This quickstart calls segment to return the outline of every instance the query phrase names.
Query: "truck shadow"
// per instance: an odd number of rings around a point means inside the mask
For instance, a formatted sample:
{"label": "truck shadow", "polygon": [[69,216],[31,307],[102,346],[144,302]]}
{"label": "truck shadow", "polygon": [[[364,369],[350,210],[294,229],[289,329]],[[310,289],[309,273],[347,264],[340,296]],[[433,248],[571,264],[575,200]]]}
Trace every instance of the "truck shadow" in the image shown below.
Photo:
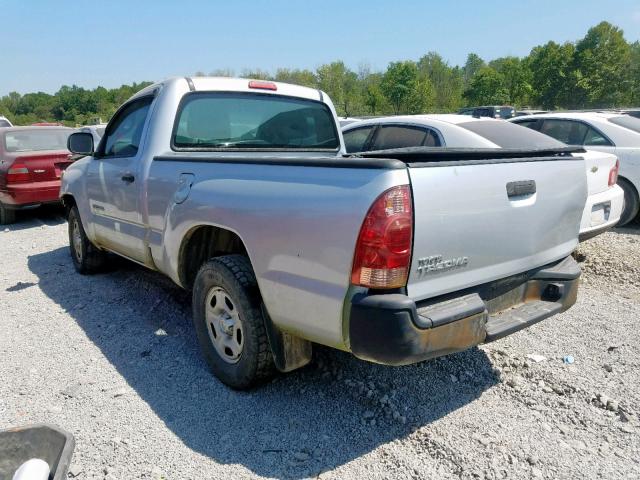
{"label": "truck shadow", "polygon": [[[116,271],[90,277],[76,275],[65,247],[28,257],[29,269],[38,276],[40,289],[67,312],[128,383],[175,435],[191,449],[221,464],[239,464],[258,475],[280,478],[305,478],[338,467],[367,454],[381,445],[404,437],[479,398],[483,392],[499,381],[486,354],[478,348],[444,358],[411,366],[395,368],[366,363],[344,353],[324,348],[316,348],[313,362],[303,369],[283,376],[251,392],[236,392],[228,389],[211,376],[198,351],[190,316],[190,295],[177,287],[164,277],[126,262]],[[180,477],[180,472],[167,472],[171,476]]]}

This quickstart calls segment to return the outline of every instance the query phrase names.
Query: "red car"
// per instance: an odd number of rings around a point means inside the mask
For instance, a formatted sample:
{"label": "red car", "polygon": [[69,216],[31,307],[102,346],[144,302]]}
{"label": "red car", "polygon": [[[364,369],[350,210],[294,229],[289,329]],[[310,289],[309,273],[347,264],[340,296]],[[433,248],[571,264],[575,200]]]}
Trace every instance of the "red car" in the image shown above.
{"label": "red car", "polygon": [[16,210],[32,208],[48,203],[58,203],[61,174],[64,169],[73,162],[67,147],[67,138],[75,130],[64,127],[38,127],[18,127],[0,128],[0,225],[14,222]]}

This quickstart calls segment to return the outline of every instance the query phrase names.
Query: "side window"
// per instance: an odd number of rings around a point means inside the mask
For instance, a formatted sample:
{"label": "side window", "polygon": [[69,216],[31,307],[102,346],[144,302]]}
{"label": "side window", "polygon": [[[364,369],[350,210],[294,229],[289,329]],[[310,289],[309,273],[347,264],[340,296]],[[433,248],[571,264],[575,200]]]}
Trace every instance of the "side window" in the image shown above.
{"label": "side window", "polygon": [[349,153],[361,152],[365,149],[367,141],[372,130],[373,130],[374,126],[367,126],[365,127],[357,128],[344,132],[343,131],[343,136],[345,144],[346,152]]}
{"label": "side window", "polygon": [[[428,145],[427,141],[434,142],[437,138],[433,139],[433,134],[423,128],[411,126],[389,125],[387,126],[382,126],[378,131],[372,146],[372,150],[379,150],[409,147],[413,147],[425,145],[432,146],[438,145]],[[427,136],[432,136],[429,141]]]}
{"label": "side window", "polygon": [[583,145],[584,143],[585,136],[589,127],[583,123],[569,120],[564,120],[548,119],[543,122],[540,132],[550,136],[568,145]]}
{"label": "side window", "polygon": [[153,97],[146,97],[135,101],[123,109],[108,127],[103,143],[103,157],[130,157],[136,155],[139,147],[143,128]]}
{"label": "side window", "polygon": [[540,128],[540,122],[536,119],[525,119],[527,120],[522,120],[515,122],[511,122],[521,126],[522,126],[535,130],[539,130]]}
{"label": "side window", "polygon": [[588,128],[586,135],[584,139],[584,145],[591,146],[611,146],[611,142],[605,137],[593,128],[589,127]]}

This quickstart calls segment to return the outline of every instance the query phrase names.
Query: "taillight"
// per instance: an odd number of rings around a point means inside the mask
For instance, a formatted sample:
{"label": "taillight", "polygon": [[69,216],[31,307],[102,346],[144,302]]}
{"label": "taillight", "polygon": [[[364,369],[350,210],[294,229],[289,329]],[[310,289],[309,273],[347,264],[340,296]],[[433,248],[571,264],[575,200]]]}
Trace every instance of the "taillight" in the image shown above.
{"label": "taillight", "polygon": [[277,91],[277,86],[275,83],[267,81],[261,81],[253,80],[248,83],[249,88],[258,89]]}
{"label": "taillight", "polygon": [[378,197],[368,211],[360,231],[355,251],[351,280],[353,284],[376,289],[391,289],[405,286],[407,282],[411,255],[413,221],[411,193],[408,184],[391,188]]}
{"label": "taillight", "polygon": [[25,164],[14,164],[8,169],[6,178],[7,183],[16,183],[27,182],[30,180],[29,171]]}
{"label": "taillight", "polygon": [[615,166],[611,169],[609,173],[608,186],[610,187],[614,186],[617,182],[619,170],[619,160],[616,160],[616,162]]}

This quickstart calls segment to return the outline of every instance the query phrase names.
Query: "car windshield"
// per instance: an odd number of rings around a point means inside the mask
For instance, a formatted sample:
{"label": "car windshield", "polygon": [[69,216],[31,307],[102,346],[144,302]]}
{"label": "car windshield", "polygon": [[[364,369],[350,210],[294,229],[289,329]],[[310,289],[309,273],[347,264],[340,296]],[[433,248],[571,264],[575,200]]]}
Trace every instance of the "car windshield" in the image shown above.
{"label": "car windshield", "polygon": [[67,139],[72,131],[64,129],[37,129],[12,131],[6,132],[4,138],[6,151],[11,152],[35,151],[54,150],[66,150],[67,146]]}
{"label": "car windshield", "polygon": [[629,115],[622,115],[620,116],[612,117],[608,119],[610,122],[633,131],[640,134],[640,119],[633,117]]}
{"label": "car windshield", "polygon": [[316,101],[265,94],[214,92],[200,92],[187,95],[179,111],[172,144],[177,149],[204,150],[209,149],[324,149],[336,150],[340,145],[332,113],[325,103]]}
{"label": "car windshield", "polygon": [[507,122],[498,120],[492,121],[473,121],[460,123],[457,125],[483,137],[502,148],[543,149],[550,149],[566,147],[566,145],[548,136],[528,128]]}

